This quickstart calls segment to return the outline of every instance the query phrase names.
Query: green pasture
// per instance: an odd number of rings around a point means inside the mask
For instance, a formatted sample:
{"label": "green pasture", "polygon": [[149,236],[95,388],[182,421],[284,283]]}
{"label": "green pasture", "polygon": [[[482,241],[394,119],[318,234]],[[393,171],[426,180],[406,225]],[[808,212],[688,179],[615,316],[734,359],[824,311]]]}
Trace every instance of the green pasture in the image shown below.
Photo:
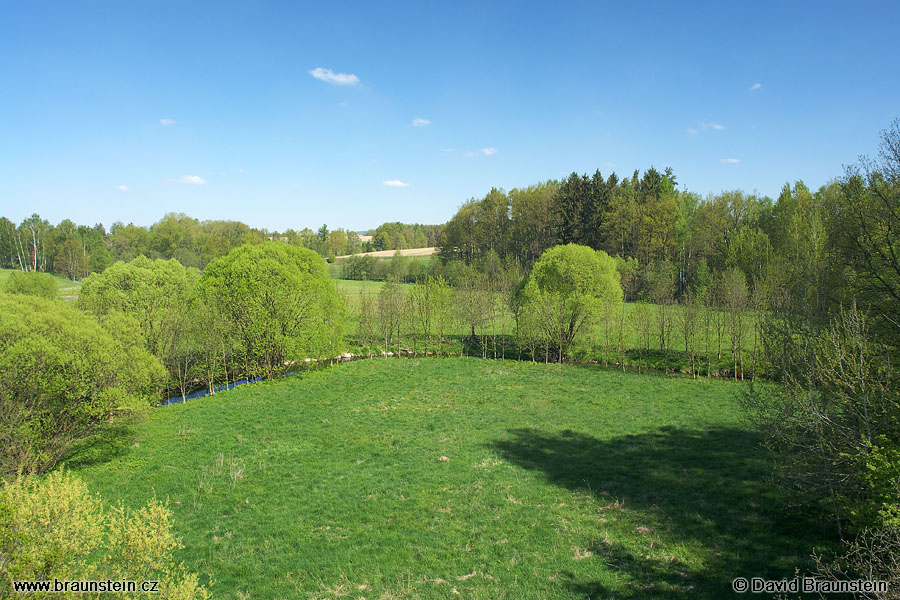
{"label": "green pasture", "polygon": [[73,452],[64,463],[108,502],[139,506],[154,496],[167,500],[184,547],[177,557],[208,579],[216,598],[485,598],[729,598],[734,576],[789,578],[809,567],[809,550],[827,543],[825,527],[791,510],[767,479],[771,467],[758,433],[746,425],[736,400],[740,384],[617,372],[596,367],[471,359],[393,359],[361,360],[287,379],[246,386],[176,406],[156,409],[142,422],[109,430]]}

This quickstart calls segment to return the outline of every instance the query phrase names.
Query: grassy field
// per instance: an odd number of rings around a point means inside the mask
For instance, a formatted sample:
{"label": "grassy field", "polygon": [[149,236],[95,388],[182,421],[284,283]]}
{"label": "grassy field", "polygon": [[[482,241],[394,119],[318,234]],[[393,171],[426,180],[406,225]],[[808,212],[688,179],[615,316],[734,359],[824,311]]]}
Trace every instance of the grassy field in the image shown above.
{"label": "grassy field", "polygon": [[66,463],[108,502],[137,506],[154,496],[167,499],[185,547],[179,554],[189,568],[212,578],[216,598],[445,598],[728,598],[733,577],[790,578],[808,565],[808,552],[828,538],[822,527],[786,510],[766,478],[770,469],[758,435],[744,424],[734,395],[741,388],[732,383],[623,373],[589,367],[471,359],[375,359],[350,363],[288,379],[256,384],[181,405],[156,409],[141,423],[110,430],[69,457]]}
{"label": "grassy field", "polygon": [[[77,296],[81,286],[81,282],[72,280],[58,275],[52,275],[55,281],[59,295],[65,298],[74,300]],[[6,269],[0,269],[0,286],[2,286],[4,282],[14,270]]]}

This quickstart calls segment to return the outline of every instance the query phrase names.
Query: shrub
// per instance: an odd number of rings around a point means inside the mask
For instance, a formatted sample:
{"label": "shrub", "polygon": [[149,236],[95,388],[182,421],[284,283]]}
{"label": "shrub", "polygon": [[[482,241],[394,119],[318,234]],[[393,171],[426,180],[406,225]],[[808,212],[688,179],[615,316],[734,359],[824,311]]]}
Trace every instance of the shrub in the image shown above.
{"label": "shrub", "polygon": [[15,271],[10,274],[3,287],[2,291],[11,294],[29,295],[49,299],[57,299],[57,287],[52,276],[45,273],[33,272]]}
{"label": "shrub", "polygon": [[[122,505],[107,510],[99,498],[90,494],[82,481],[68,474],[54,472],[44,479],[31,476],[20,476],[3,483],[0,494],[0,596],[12,597],[12,581],[33,580],[102,580],[159,581],[159,594],[145,594],[153,598],[188,600],[210,598],[208,591],[199,584],[197,575],[188,573],[182,564],[175,564],[173,552],[182,547],[172,532],[171,514],[166,505],[155,499],[138,510],[127,510]],[[78,593],[48,594],[54,598],[76,598],[93,597]]]}
{"label": "shrub", "polygon": [[133,331],[129,332],[122,321],[110,321],[106,326],[115,330],[115,335],[91,317],[68,304],[39,298],[0,294],[0,475],[18,471],[41,472],[53,465],[72,442],[85,436],[119,410],[146,407],[164,377],[164,371],[158,361],[141,348]]}

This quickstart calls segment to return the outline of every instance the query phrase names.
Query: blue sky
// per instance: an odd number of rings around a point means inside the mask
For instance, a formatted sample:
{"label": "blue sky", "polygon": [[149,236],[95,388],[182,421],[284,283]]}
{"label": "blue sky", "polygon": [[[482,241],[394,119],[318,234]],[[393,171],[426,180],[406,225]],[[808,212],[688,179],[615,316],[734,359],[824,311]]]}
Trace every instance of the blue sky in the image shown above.
{"label": "blue sky", "polygon": [[784,182],[801,179],[814,188],[837,176],[861,154],[875,153],[879,132],[900,116],[899,38],[900,6],[895,2],[814,2],[618,3],[434,2],[389,3],[209,2],[0,2],[0,214],[18,222],[35,211],[55,223],[66,217],[82,223],[123,221],[149,225],[171,210],[201,218],[235,219],[273,230],[322,225],[361,230],[389,221],[445,223],[465,199],[483,196],[493,186],[511,189],[577,171],[628,174],[637,168],[673,166],[681,187],[704,194],[738,188],[776,196]]}

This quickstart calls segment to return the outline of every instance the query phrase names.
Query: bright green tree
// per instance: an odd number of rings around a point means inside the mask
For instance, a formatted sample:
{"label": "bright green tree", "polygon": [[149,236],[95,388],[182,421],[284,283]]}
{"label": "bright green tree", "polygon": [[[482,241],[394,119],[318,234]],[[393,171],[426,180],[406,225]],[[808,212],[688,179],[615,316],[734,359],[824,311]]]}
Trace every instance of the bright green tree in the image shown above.
{"label": "bright green tree", "polygon": [[207,266],[201,281],[201,294],[218,306],[242,345],[248,376],[273,377],[287,370],[295,361],[332,355],[340,347],[345,307],[338,296],[333,280],[328,277],[324,261],[314,251],[277,242],[268,242],[260,245],[247,245],[234,249],[227,255],[213,261]]}
{"label": "bright green tree", "polygon": [[561,361],[578,335],[592,319],[598,315],[606,302],[621,303],[623,296],[615,261],[602,251],[594,250],[586,246],[569,244],[548,249],[536,262],[522,289],[524,304],[534,314],[546,315],[541,324],[547,336],[547,341],[557,349]]}

